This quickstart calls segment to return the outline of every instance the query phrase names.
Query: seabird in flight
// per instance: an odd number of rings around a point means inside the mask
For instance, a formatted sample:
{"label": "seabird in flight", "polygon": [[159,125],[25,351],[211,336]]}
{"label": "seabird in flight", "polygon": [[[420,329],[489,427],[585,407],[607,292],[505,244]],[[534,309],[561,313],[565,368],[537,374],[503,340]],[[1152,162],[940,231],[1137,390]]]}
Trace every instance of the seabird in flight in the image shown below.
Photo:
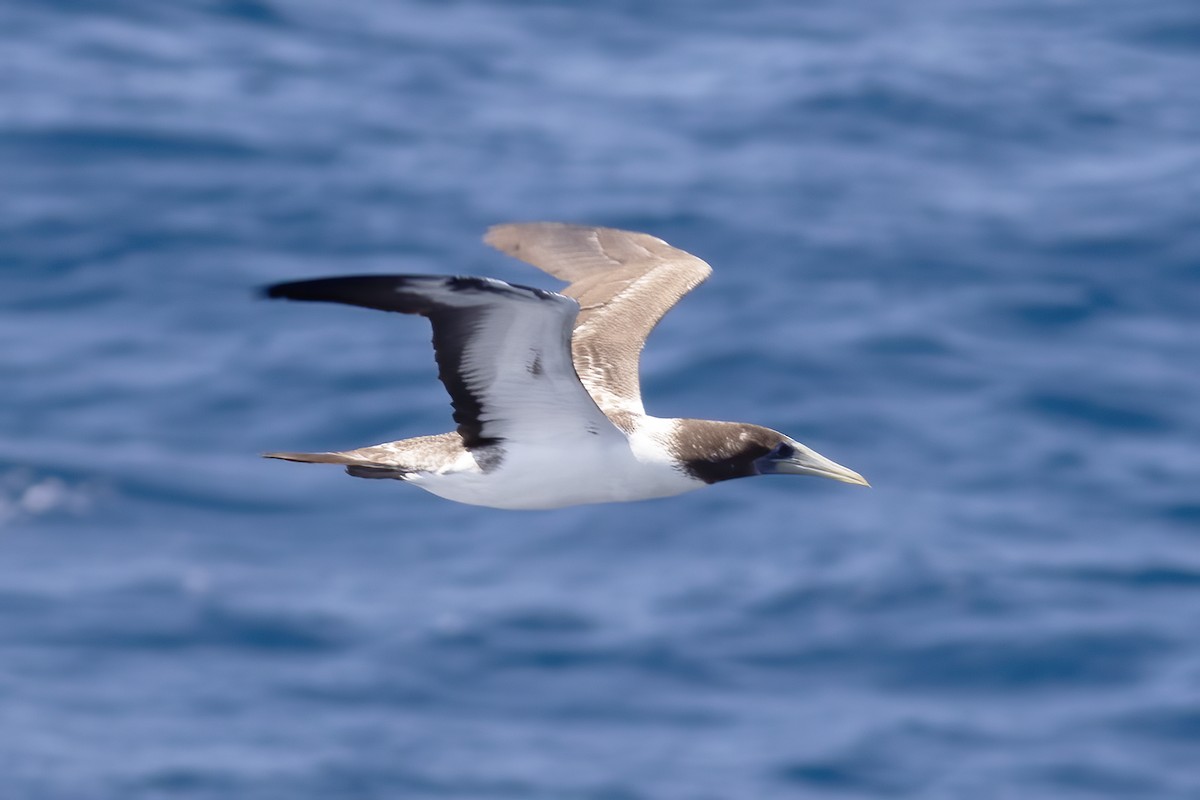
{"label": "seabird in flight", "polygon": [[709,264],[652,236],[614,229],[555,223],[494,225],[485,236],[486,243],[569,284],[560,294],[483,277],[400,275],[337,277],[276,284],[264,290],[268,297],[341,303],[428,317],[440,378],[451,398],[457,430],[338,452],[265,454],[272,459],[343,465],[352,477],[398,479],[457,502],[506,509],[541,509],[672,496],[724,480],[766,474],[812,475],[868,486],[864,477],[774,430],[746,423],[651,417],[644,412],[639,383],[639,357],[646,338],[665,313],[712,272]]}

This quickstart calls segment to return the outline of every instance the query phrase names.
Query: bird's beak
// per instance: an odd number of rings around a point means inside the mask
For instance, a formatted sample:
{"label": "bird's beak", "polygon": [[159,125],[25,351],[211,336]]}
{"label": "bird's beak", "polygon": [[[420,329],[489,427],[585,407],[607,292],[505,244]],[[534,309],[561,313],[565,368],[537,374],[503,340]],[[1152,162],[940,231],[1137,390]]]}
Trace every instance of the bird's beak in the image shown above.
{"label": "bird's beak", "polygon": [[855,485],[870,486],[867,480],[860,474],[829,459],[798,443],[794,443],[795,454],[788,458],[765,456],[757,461],[761,474],[785,474],[814,476],[828,478]]}

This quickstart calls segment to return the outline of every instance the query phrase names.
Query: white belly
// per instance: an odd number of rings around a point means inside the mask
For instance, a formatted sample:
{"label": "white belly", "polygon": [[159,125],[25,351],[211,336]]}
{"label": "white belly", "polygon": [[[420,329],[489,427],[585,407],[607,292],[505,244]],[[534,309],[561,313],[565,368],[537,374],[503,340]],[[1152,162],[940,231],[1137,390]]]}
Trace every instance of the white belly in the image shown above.
{"label": "white belly", "polygon": [[483,472],[468,455],[452,469],[437,473],[421,473],[410,476],[405,480],[438,496],[462,503],[506,509],[546,509],[582,504],[632,501],[676,495],[702,487],[704,483],[679,470],[652,436],[640,431],[628,439],[623,436],[586,436],[568,441],[559,440],[546,443],[506,443],[503,461],[493,471]]}

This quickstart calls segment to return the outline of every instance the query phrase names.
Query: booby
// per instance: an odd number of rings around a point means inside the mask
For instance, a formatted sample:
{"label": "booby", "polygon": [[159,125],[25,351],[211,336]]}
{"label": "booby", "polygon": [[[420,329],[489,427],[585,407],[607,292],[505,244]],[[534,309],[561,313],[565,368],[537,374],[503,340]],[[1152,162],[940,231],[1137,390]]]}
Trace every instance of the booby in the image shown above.
{"label": "booby", "polygon": [[414,275],[371,275],[325,278],[275,284],[264,289],[269,298],[340,303],[426,317],[431,323],[439,377],[451,398],[457,430],[337,452],[264,454],[268,458],[343,465],[350,476],[400,480],[456,502],[505,509],[541,509],[672,496],[730,479],[767,474],[812,475],[867,486],[864,477],[777,431],[746,423],[659,418],[645,414],[639,383],[639,357],[646,338],[669,308],[712,273],[708,263],[651,235],[608,228],[541,222],[492,226],[483,241],[569,284],[559,293],[482,277]]}

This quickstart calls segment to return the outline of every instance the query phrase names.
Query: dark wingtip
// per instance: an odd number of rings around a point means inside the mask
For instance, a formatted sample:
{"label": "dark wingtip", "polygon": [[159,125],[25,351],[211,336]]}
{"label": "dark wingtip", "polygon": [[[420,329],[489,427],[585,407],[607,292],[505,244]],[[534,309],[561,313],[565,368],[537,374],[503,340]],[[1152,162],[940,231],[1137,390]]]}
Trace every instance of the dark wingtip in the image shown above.
{"label": "dark wingtip", "polygon": [[471,293],[490,293],[510,296],[531,295],[541,300],[565,301],[563,296],[544,290],[475,276],[427,275],[398,275],[372,274],[321,278],[273,284],[262,288],[260,294],[266,298],[341,303],[382,310],[413,314],[426,314],[438,304],[437,293],[444,291]]}
{"label": "dark wingtip", "polygon": [[263,296],[273,299],[280,298],[289,300],[339,303],[387,311],[416,314],[426,313],[430,304],[419,291],[405,292],[408,287],[428,281],[442,283],[447,280],[446,276],[368,274],[319,278],[273,284],[261,289]]}
{"label": "dark wingtip", "polygon": [[269,299],[286,299],[305,300],[326,299],[328,287],[342,280],[337,278],[322,278],[316,279],[277,283],[261,287],[259,291],[261,297]]}
{"label": "dark wingtip", "polygon": [[378,297],[385,297],[393,292],[405,276],[370,275],[328,277],[277,283],[262,287],[259,295],[268,299],[281,299],[307,301],[336,302],[377,307],[371,300]]}

